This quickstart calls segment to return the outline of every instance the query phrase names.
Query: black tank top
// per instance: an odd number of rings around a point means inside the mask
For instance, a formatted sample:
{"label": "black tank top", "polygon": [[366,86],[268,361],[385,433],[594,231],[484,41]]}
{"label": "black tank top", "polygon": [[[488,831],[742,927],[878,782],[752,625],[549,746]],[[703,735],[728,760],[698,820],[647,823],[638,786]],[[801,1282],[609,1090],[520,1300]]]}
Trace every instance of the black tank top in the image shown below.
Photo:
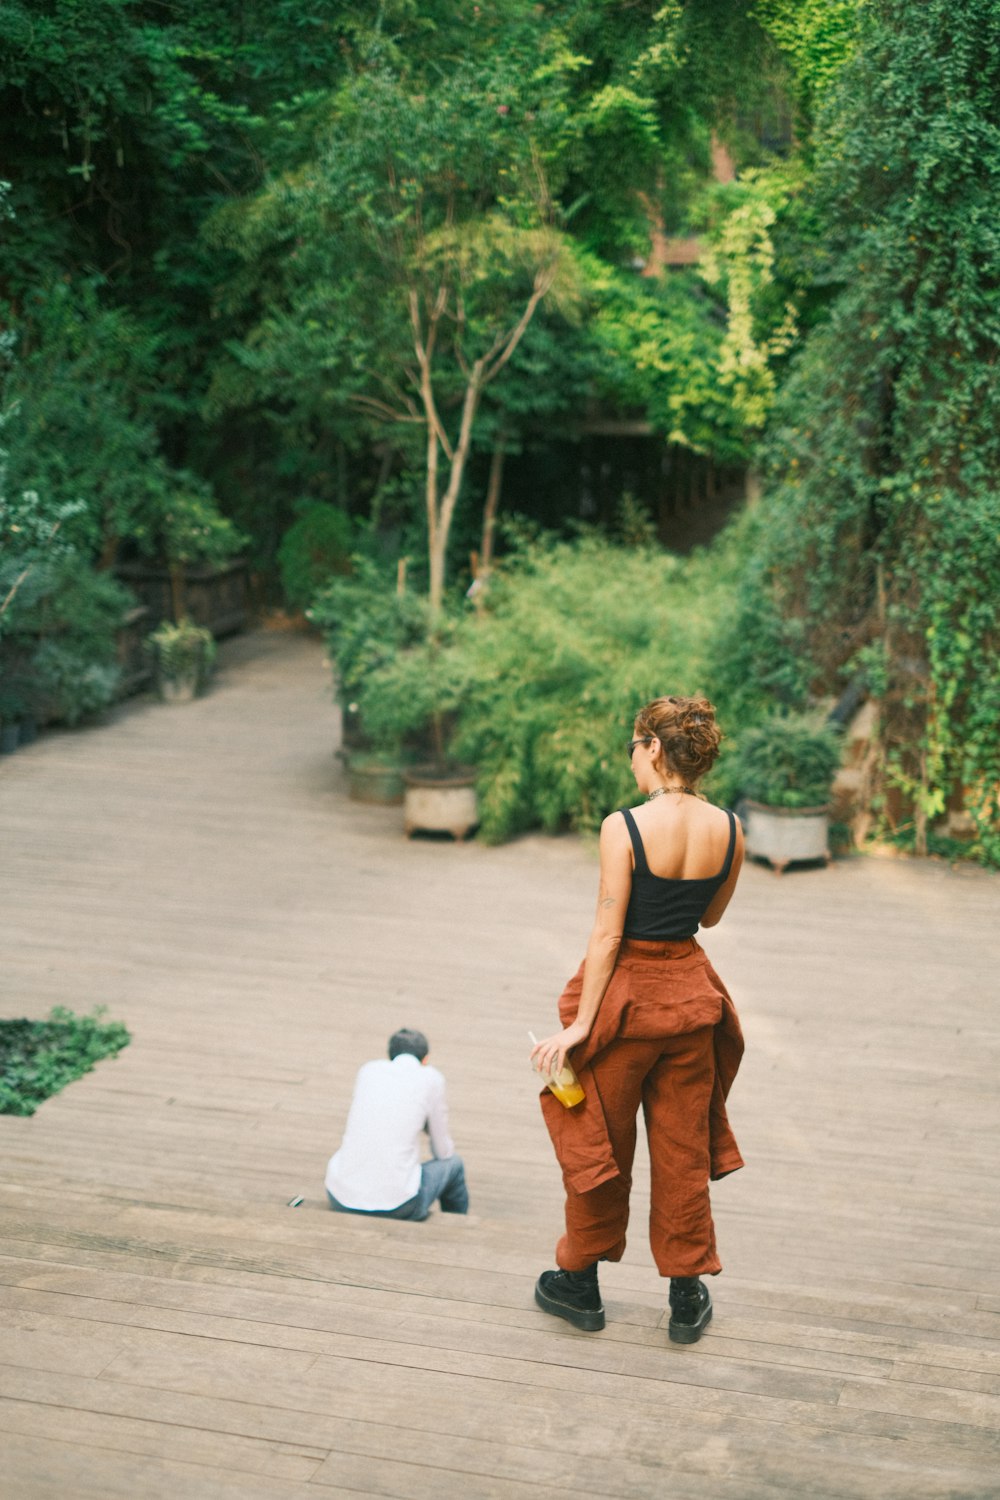
{"label": "black tank top", "polygon": [[729,843],[724,864],[720,872],[713,876],[692,879],[659,877],[650,872],[640,834],[630,810],[622,809],[633,847],[635,867],[623,934],[625,938],[660,941],[682,940],[694,936],[705,913],[715,895],[729,876],[736,844],[736,825],[734,813],[726,809],[730,827]]}

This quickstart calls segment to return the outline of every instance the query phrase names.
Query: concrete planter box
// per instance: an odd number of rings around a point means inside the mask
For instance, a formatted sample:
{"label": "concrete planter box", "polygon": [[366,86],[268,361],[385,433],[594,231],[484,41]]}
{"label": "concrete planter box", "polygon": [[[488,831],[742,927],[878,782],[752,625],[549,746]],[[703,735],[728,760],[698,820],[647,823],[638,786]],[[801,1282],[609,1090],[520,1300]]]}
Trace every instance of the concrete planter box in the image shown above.
{"label": "concrete planter box", "polygon": [[404,772],[405,792],[404,809],[405,831],[408,837],[417,832],[446,833],[461,841],[477,826],[479,821],[474,770],[463,767],[443,767],[430,765],[410,768]]}
{"label": "concrete planter box", "polygon": [[798,809],[776,808],[748,800],[743,805],[746,851],[748,855],[767,860],[779,875],[789,864],[829,860],[828,840],[829,818],[827,806]]}

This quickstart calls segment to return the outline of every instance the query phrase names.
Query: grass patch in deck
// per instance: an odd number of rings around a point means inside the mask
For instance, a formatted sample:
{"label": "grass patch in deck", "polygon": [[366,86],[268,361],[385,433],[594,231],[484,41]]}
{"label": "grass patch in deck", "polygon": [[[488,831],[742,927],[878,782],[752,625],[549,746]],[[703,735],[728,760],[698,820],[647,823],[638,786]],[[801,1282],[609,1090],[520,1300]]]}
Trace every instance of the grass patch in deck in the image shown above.
{"label": "grass patch in deck", "polygon": [[41,1103],[90,1070],[104,1057],[116,1054],[130,1041],[130,1034],[123,1023],[102,1020],[106,1008],[100,1007],[88,1016],[79,1016],[59,1005],[52,1010],[47,1020],[0,1019],[0,1114],[31,1116]]}

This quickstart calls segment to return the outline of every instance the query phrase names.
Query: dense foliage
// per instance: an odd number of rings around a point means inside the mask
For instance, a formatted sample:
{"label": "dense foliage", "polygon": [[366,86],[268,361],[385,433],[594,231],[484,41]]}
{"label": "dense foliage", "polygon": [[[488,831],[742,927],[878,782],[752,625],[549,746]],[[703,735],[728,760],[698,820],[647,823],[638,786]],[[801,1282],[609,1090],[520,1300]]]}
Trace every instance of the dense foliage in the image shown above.
{"label": "dense foliage", "polygon": [[296,519],[285,533],[278,551],[278,561],[285,598],[293,609],[304,610],[310,605],[331,577],[350,572],[354,538],[351,517],[339,507],[312,501],[301,507]]}
{"label": "dense foliage", "polygon": [[751,565],[742,579],[742,605],[727,649],[734,670],[762,706],[770,696],[794,703],[860,678],[881,703],[879,804],[884,824],[926,850],[929,823],[957,801],[973,815],[979,854],[1000,863],[1000,387],[995,359],[1000,322],[1000,135],[1000,4],[977,0],[957,8],[940,0],[875,0],[863,10],[858,49],[834,90],[819,131],[817,199],[827,226],[828,274],[842,285],[824,324],[813,331],[779,400],[767,446],[768,482],[753,536]]}
{"label": "dense foliage", "polygon": [[[606,5],[592,0],[487,0],[471,9],[452,0],[319,1],[305,12],[291,1],[221,0],[156,7],[139,0],[49,0],[30,5],[14,0],[0,16],[0,92],[7,124],[10,219],[0,249],[0,286],[16,336],[29,451],[16,454],[16,480],[56,499],[75,484],[100,513],[88,522],[107,560],[119,539],[163,550],[152,529],[166,489],[221,495],[225,511],[249,534],[255,560],[269,566],[302,497],[337,503],[412,549],[423,525],[427,483],[419,423],[394,421],[415,355],[406,290],[421,296],[425,344],[436,343],[435,407],[445,451],[462,425],[460,363],[490,350],[496,333],[515,331],[539,270],[546,281],[558,243],[562,298],[545,293],[498,383],[483,388],[464,466],[449,467],[461,530],[498,437],[509,454],[577,421],[612,348],[616,373],[599,385],[603,398],[646,411],[656,430],[706,452],[745,453],[741,422],[716,374],[724,300],[695,277],[670,290],[641,285],[632,264],[648,256],[651,226],[677,233],[700,227],[714,131],[749,161],[761,158],[761,143],[744,114],[767,107],[791,75],[768,24],[737,0]],[[110,458],[105,486],[96,494],[102,453]],[[432,317],[441,288],[448,287],[447,311]]]}
{"label": "dense foliage", "polygon": [[730,778],[743,795],[769,807],[796,809],[822,807],[829,803],[832,779],[840,763],[840,745],[836,729],[813,714],[776,716],[744,732],[730,769]]}
{"label": "dense foliage", "polygon": [[494,842],[533,826],[594,831],[608,811],[634,797],[635,788],[623,747],[637,709],[664,690],[693,693],[711,684],[711,641],[729,579],[719,557],[679,560],[652,546],[615,545],[596,533],[571,541],[525,540],[492,581],[488,610],[470,608],[434,639],[414,642],[365,674],[358,699],[364,721],[383,739],[396,730],[418,731],[440,713],[451,728],[450,751],[478,766],[483,836]]}
{"label": "dense foliage", "polygon": [[14,722],[58,718],[72,724],[112,702],[119,684],[115,636],[131,598],[113,578],[93,571],[87,555],[71,538],[84,509],[81,501],[45,505],[37,492],[10,490],[0,449],[0,718]]}
{"label": "dense foliage", "polygon": [[384,571],[369,560],[358,558],[350,575],[334,577],[315,600],[309,614],[313,623],[323,631],[336,673],[337,689],[343,706],[354,703],[370,676],[394,661],[399,653],[427,640],[427,613],[424,601],[408,590],[395,587]]}
{"label": "dense foliage", "polygon": [[[127,603],[108,575],[128,558],[156,558],[174,571],[247,547],[256,567],[328,632],[344,705],[365,701],[371,734],[405,736],[430,718],[483,766],[489,836],[533,823],[590,825],[629,785],[598,747],[620,737],[637,699],[674,686],[703,686],[720,704],[736,741],[761,720],[868,693],[879,701],[875,805],[884,830],[924,850],[943,814],[968,811],[976,856],[1000,863],[999,416],[996,409],[999,0],[490,0],[314,0],[178,0],[167,8],[136,0],[12,0],[0,16],[0,96],[8,126],[0,270],[7,468],[0,563],[0,667],[11,704],[46,681],[76,718],[114,692],[113,621]],[[685,563],[659,554],[648,527],[649,501],[680,452],[711,466],[751,464],[761,498],[710,553]],[[564,540],[583,516],[610,528],[622,493],[641,490],[619,448],[594,442],[555,502],[524,462],[583,450],[594,432],[638,432],[654,454],[628,533],[649,545],[604,553],[596,539]],[[564,527],[561,540],[495,559],[514,464],[519,507]],[[683,682],[638,626],[646,612],[682,646]],[[581,755],[568,758],[554,722],[572,724]],[[627,613],[622,578],[631,578],[643,607]],[[596,713],[591,741],[573,697]],[[572,685],[545,668],[553,651]]]}
{"label": "dense foliage", "polygon": [[30,1116],[47,1099],[92,1069],[100,1059],[117,1054],[131,1039],[128,1030],[119,1022],[104,1021],[101,1007],[88,1016],[78,1016],[65,1007],[54,1007],[46,1021],[0,1019],[0,1114]]}

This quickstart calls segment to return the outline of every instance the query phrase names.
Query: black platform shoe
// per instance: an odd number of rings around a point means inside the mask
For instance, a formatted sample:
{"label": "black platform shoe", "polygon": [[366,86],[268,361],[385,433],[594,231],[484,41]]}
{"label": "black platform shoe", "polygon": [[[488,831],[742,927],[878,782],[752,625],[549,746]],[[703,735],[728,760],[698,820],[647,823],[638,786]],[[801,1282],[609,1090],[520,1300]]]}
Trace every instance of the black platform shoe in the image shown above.
{"label": "black platform shoe", "polygon": [[708,1289],[697,1277],[671,1278],[669,1297],[671,1313],[668,1328],[669,1339],[675,1343],[690,1344],[699,1340],[704,1329],[712,1317],[712,1303]]}
{"label": "black platform shoe", "polygon": [[597,1262],[582,1271],[551,1270],[541,1273],[535,1288],[535,1300],[539,1307],[549,1313],[563,1318],[583,1331],[598,1331],[605,1327],[605,1315],[598,1283]]}

